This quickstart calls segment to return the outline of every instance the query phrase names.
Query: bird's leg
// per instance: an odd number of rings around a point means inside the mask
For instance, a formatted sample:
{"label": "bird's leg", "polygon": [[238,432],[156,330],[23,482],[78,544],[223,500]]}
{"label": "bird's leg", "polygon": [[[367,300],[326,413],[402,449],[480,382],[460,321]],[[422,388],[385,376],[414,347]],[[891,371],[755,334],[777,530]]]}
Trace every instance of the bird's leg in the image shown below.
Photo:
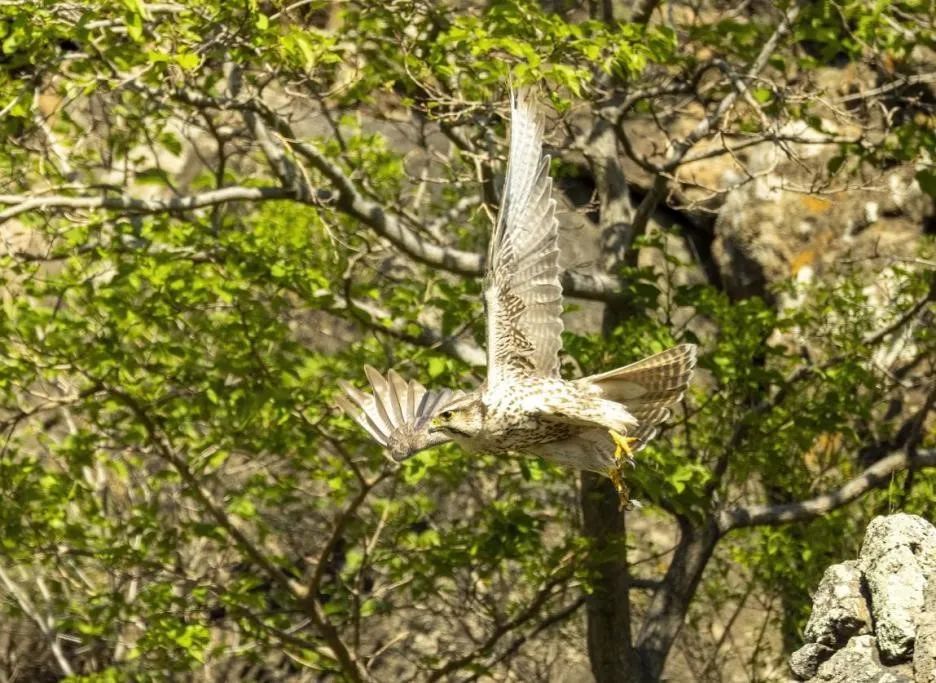
{"label": "bird's leg", "polygon": [[629,491],[621,475],[620,469],[616,465],[608,468],[607,473],[619,497],[619,510],[623,510],[630,509]]}
{"label": "bird's leg", "polygon": [[627,487],[624,482],[621,473],[622,466],[625,462],[632,464],[634,454],[630,444],[638,439],[621,434],[612,428],[609,433],[615,446],[614,460],[615,464],[608,469],[608,475],[619,496],[621,510],[633,508]]}

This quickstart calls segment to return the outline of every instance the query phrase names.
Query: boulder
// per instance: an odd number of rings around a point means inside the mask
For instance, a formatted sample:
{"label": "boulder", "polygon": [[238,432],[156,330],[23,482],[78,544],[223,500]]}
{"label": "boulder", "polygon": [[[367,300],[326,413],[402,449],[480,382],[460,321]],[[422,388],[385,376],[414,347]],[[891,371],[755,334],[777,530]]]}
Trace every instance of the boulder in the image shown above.
{"label": "boulder", "polygon": [[836,652],[833,648],[817,643],[807,643],[791,655],[789,664],[794,677],[798,680],[810,680],[816,675],[821,664],[830,658]]}
{"label": "boulder", "polygon": [[923,610],[918,617],[915,644],[913,658],[913,665],[915,680],[925,683],[936,683],[936,576],[930,575],[924,594]]}
{"label": "boulder", "polygon": [[831,647],[837,647],[847,642],[853,635],[869,633],[871,618],[861,585],[861,573],[855,561],[850,561],[830,566],[825,572],[813,599],[814,609],[804,631],[807,642],[822,644]]}
{"label": "boulder", "polygon": [[827,661],[820,665],[816,675],[811,680],[824,683],[914,683],[909,667],[889,667],[881,663],[876,640],[871,634],[852,637],[843,648],[835,652]]}
{"label": "boulder", "polygon": [[869,524],[860,553],[859,566],[869,591],[875,631],[884,661],[896,662],[908,660],[913,652],[917,624],[921,611],[927,580],[936,573],[936,529],[920,517],[903,513],[876,518]]}
{"label": "boulder", "polygon": [[830,566],[825,572],[813,599],[813,611],[804,630],[806,643],[790,657],[790,668],[796,680],[832,683],[936,683],[936,528],[920,517],[906,513],[874,518],[868,526],[858,559]]}

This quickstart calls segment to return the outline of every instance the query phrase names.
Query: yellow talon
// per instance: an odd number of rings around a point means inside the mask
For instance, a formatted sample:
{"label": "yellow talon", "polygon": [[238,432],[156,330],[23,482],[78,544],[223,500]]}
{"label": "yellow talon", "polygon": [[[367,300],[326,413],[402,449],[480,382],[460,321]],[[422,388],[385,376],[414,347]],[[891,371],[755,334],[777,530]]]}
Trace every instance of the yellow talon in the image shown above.
{"label": "yellow talon", "polygon": [[629,510],[634,507],[629,497],[629,492],[621,475],[621,467],[626,462],[632,461],[634,453],[631,447],[632,443],[639,440],[635,438],[623,435],[612,429],[609,433],[615,446],[614,460],[616,464],[608,469],[608,475],[619,496],[620,502],[619,510]]}
{"label": "yellow talon", "polygon": [[615,461],[620,464],[625,454],[628,460],[633,460],[634,453],[631,447],[631,443],[638,441],[639,439],[621,434],[615,430],[611,429],[609,433],[616,447],[614,455]]}

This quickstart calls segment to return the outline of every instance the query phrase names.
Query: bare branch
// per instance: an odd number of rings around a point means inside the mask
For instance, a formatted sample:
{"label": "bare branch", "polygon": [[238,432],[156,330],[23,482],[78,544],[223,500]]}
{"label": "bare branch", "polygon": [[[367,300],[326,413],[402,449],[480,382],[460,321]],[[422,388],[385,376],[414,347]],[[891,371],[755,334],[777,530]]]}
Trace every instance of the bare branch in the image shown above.
{"label": "bare branch", "polygon": [[[312,193],[308,180],[300,168],[289,155],[285,146],[273,137],[265,124],[253,109],[242,109],[241,114],[244,121],[259,145],[274,173],[279,179],[283,186],[294,190],[298,201],[306,202]],[[231,99],[236,99],[240,93],[243,85],[241,67],[229,64],[225,67],[228,74],[228,93]]]}
{"label": "bare branch", "polygon": [[873,489],[886,485],[894,475],[909,468],[923,468],[936,467],[936,449],[919,450],[914,457],[903,450],[891,454],[876,463],[838,489],[805,501],[783,504],[742,506],[723,511],[719,514],[717,523],[721,534],[743,527],[784,524],[811,519],[846,505]]}
{"label": "bare branch", "polygon": [[864,339],[863,343],[867,346],[875,345],[891,334],[898,331],[913,320],[923,309],[928,307],[931,302],[936,301],[936,277],[932,277],[929,290],[925,295],[899,317],[890,325],[874,333],[867,335]]}
{"label": "bare branch", "polygon": [[187,211],[228,202],[259,201],[282,199],[296,199],[295,190],[284,188],[253,188],[238,186],[232,186],[193,195],[160,199],[142,199],[125,195],[111,196],[75,196],[55,195],[39,196],[17,195],[0,195],[0,203],[10,207],[0,213],[0,224],[26,212],[49,209],[98,209],[117,210],[147,214]]}
{"label": "bare branch", "polygon": [[448,662],[434,671],[426,680],[430,681],[447,680],[450,674],[473,663],[480,657],[489,652],[503,637],[537,616],[539,612],[551,598],[555,596],[554,588],[566,580],[571,572],[572,565],[567,564],[559,569],[540,589],[527,606],[518,612],[515,616],[496,627],[488,637],[471,652]]}
{"label": "bare branch", "polygon": [[[374,320],[386,320],[392,318],[387,312],[373,304],[349,298],[347,306],[352,313],[356,311],[360,313],[356,318],[371,329],[389,334],[397,338],[417,346],[441,349],[450,355],[474,367],[484,367],[486,363],[486,354],[478,345],[471,341],[451,335],[445,335],[440,331],[427,325],[412,321],[407,323],[396,321],[385,325]],[[407,332],[407,328],[414,325],[419,328],[419,333],[414,335]]]}
{"label": "bare branch", "polygon": [[[338,164],[321,153],[315,146],[300,140],[287,121],[257,99],[245,100],[214,99],[185,89],[173,90],[172,97],[196,107],[243,110],[252,110],[305,160],[332,182],[338,193],[336,208],[366,225],[415,261],[460,275],[480,276],[484,269],[484,259],[481,254],[439,245],[424,239],[401,223],[396,216],[379,203],[364,196],[351,179]],[[623,296],[616,278],[603,274],[566,271],[562,277],[563,291],[568,296],[614,303]],[[159,91],[145,91],[155,95]]]}
{"label": "bare branch", "polygon": [[908,75],[896,74],[895,80],[879,87],[850,94],[835,98],[832,102],[836,104],[840,104],[862,99],[867,99],[875,96],[884,94],[907,86],[924,83],[932,83],[936,82],[936,73],[927,73]]}
{"label": "bare branch", "polygon": [[326,541],[319,552],[312,576],[306,589],[306,595],[312,599],[318,596],[323,578],[330,559],[346,531],[348,525],[369,494],[376,486],[390,475],[390,471],[384,471],[371,481],[367,481],[340,444],[336,440],[331,442],[342,457],[355,472],[358,477],[360,486],[358,492],[343,510],[337,514],[332,524],[332,528]]}
{"label": "bare branch", "polygon": [[827,136],[821,139],[814,139],[800,135],[785,135],[773,132],[767,132],[742,141],[734,146],[725,146],[709,149],[687,157],[683,159],[683,164],[689,164],[726,155],[732,155],[747,148],[768,142],[780,145],[784,143],[798,143],[814,145],[825,145],[856,144],[860,142],[860,138],[854,138]]}
{"label": "bare branch", "polygon": [[[707,136],[712,130],[715,124],[725,116],[733,106],[740,93],[735,89],[727,94],[712,113],[697,124],[693,130],[681,141],[675,143],[664,166],[664,170],[671,171],[682,163],[683,158],[690,148]],[[745,80],[752,80],[761,72],[776,49],[779,42],[786,34],[800,12],[802,3],[794,3],[788,10],[774,32],[766,42],[745,75]]]}
{"label": "bare branch", "polygon": [[[497,664],[513,655],[528,641],[547,629],[566,620],[578,611],[586,602],[586,596],[582,595],[569,604],[542,618],[531,632],[522,634],[513,640],[503,651],[486,664],[486,668],[491,669]],[[476,674],[467,680],[470,681],[478,680],[481,674]]]}
{"label": "bare branch", "polygon": [[62,673],[67,676],[72,676],[76,673],[62,650],[58,635],[54,627],[53,618],[43,616],[34,605],[26,592],[11,579],[4,569],[0,565],[0,581],[24,613],[34,622],[48,642],[49,647]]}
{"label": "bare branch", "polygon": [[685,621],[686,614],[702,575],[720,537],[717,525],[710,518],[696,528],[685,519],[680,519],[680,540],[660,587],[653,595],[636,640],[636,646],[640,659],[648,674],[649,680],[657,680],[662,673],[667,656],[678,633]]}
{"label": "bare branch", "polygon": [[253,112],[243,111],[243,117],[261,148],[275,174],[281,182],[284,188],[292,189],[298,201],[305,202],[311,193],[308,181],[298,167],[288,155],[284,147],[275,140],[265,125]]}
{"label": "bare branch", "polygon": [[[669,181],[667,175],[683,163],[685,156],[690,149],[709,134],[715,125],[730,111],[740,94],[737,89],[732,89],[720,102],[713,112],[700,121],[686,137],[672,144],[666,160],[661,166],[649,190],[638,207],[632,223],[633,234],[641,234],[659,202],[666,193]],[[800,12],[801,3],[793,3],[746,73],[745,78],[749,81],[759,74]],[[623,138],[623,113],[617,123],[618,136]]]}

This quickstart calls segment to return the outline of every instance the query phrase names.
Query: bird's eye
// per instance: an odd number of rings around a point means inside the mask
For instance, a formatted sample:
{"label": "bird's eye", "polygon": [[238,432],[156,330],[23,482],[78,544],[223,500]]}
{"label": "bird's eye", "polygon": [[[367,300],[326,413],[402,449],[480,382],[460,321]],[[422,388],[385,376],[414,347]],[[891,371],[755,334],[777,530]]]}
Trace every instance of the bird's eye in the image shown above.
{"label": "bird's eye", "polygon": [[440,413],[440,417],[445,420],[450,420],[453,414],[452,411],[448,410],[447,410]]}

